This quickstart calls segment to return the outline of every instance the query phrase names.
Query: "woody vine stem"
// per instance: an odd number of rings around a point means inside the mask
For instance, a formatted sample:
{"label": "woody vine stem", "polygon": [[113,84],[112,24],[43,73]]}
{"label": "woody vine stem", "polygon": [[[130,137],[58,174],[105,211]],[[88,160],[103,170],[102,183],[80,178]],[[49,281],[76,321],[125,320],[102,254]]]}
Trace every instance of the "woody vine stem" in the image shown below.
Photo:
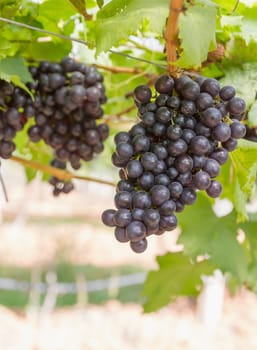
{"label": "woody vine stem", "polygon": [[182,0],[170,0],[169,13],[169,14],[166,25],[166,29],[164,35],[164,36],[166,43],[166,48],[168,67],[169,75],[176,76],[177,67],[173,64],[176,61],[177,57],[177,45],[178,39],[177,41],[178,33],[178,25],[179,15],[183,8],[184,1]]}

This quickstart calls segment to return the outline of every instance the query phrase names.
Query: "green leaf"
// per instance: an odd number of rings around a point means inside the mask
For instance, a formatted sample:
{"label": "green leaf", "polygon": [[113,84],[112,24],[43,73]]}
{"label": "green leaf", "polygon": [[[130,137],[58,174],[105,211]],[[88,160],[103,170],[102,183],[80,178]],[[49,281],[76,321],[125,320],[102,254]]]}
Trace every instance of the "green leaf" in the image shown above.
{"label": "green leaf", "polygon": [[244,232],[249,245],[250,249],[249,248],[252,258],[252,260],[255,260],[257,264],[257,234],[256,230],[257,224],[257,220],[253,220],[243,223],[240,224],[240,227]]}
{"label": "green leaf", "polygon": [[254,101],[250,108],[248,112],[248,125],[251,127],[256,127],[257,125],[257,100],[255,101]]}
{"label": "green leaf", "polygon": [[69,54],[72,48],[72,44],[70,41],[58,40],[59,41],[43,42],[33,42],[27,46],[27,49],[26,56],[31,57],[32,57],[36,60],[43,60],[58,61]]}
{"label": "green leaf", "polygon": [[169,303],[175,298],[182,295],[191,296],[197,295],[202,284],[201,277],[204,274],[211,274],[213,267],[206,261],[198,263],[192,263],[189,258],[181,253],[169,253],[163,256],[158,256],[157,261],[159,266],[159,270],[149,272],[143,288],[143,295],[146,296],[147,300],[144,305],[144,312],[152,312],[164,306]]}
{"label": "green leaf", "polygon": [[[77,13],[76,10],[68,0],[56,0],[54,1],[48,0],[43,2],[39,9],[39,13],[37,19],[42,25],[46,29],[58,33],[62,33],[62,28],[65,23],[65,21],[69,20],[71,16],[73,16]],[[52,37],[53,42],[60,39]]]}
{"label": "green leaf", "polygon": [[257,144],[253,142],[242,139],[238,141],[238,146],[236,150],[230,154],[230,155],[234,169],[235,176],[237,177],[240,187],[246,195],[251,196],[255,186],[256,177],[257,169]]}
{"label": "green leaf", "polygon": [[0,78],[13,83],[26,91],[30,94],[31,94],[29,90],[27,88],[25,84],[27,82],[32,82],[33,80],[30,73],[29,73],[28,69],[25,65],[24,61],[21,57],[17,56],[18,57],[14,57],[6,58],[0,61]]}
{"label": "green leaf", "polygon": [[242,21],[241,30],[241,34],[244,39],[248,45],[251,39],[256,40],[257,30],[257,8],[255,7],[251,8],[245,8],[245,10],[241,12],[243,16]]}
{"label": "green leaf", "polygon": [[235,6],[235,2],[230,0],[213,0],[214,4],[215,3],[221,8],[225,10],[230,13],[231,13]]}
{"label": "green leaf", "polygon": [[192,6],[184,13],[180,14],[179,19],[179,37],[181,41],[181,47],[183,50],[182,55],[176,63],[179,66],[183,68],[198,67],[201,65],[202,61],[206,60],[209,50],[216,47],[215,29],[216,17],[216,8],[208,6],[199,6]]}
{"label": "green leaf", "polygon": [[236,216],[234,212],[224,217],[217,217],[213,211],[209,200],[202,194],[198,193],[198,198],[196,203],[192,206],[185,209],[185,211],[178,216],[179,223],[181,227],[182,232],[179,238],[179,243],[183,244],[185,253],[194,259],[198,256],[208,254],[210,262],[219,269],[225,272],[230,272],[241,282],[243,281],[246,274],[247,266],[247,260],[245,252],[243,248],[238,242],[236,237],[237,233]]}
{"label": "green leaf", "polygon": [[104,4],[104,0],[97,0],[97,4],[100,9],[102,8]]}
{"label": "green leaf", "polygon": [[149,0],[128,0],[124,1],[118,0],[113,0],[105,6],[98,12],[95,31],[96,45],[96,55],[103,51],[106,51],[112,47],[119,45],[122,40],[126,40],[129,36],[131,34],[135,33],[142,25],[146,19],[148,22],[148,29],[162,36],[162,31],[164,27],[166,18],[169,10],[167,0],[152,0],[149,4]]}

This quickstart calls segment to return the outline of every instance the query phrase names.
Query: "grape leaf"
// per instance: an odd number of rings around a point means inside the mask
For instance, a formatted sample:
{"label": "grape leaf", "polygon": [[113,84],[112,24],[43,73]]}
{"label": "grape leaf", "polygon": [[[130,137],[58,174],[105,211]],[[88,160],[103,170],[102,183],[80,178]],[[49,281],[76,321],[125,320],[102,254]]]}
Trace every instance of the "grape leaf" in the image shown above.
{"label": "grape leaf", "polygon": [[44,60],[57,61],[68,55],[72,48],[72,44],[70,41],[58,40],[54,40],[56,41],[44,42],[33,42],[27,46],[27,52],[23,55],[26,57],[32,57],[36,60]]}
{"label": "grape leaf", "polygon": [[104,0],[96,0],[97,2],[98,7],[101,9],[102,8],[104,4]]}
{"label": "grape leaf", "polygon": [[213,268],[207,260],[199,263],[192,263],[189,258],[181,253],[169,253],[165,255],[157,257],[159,268],[157,271],[150,271],[145,282],[143,290],[143,294],[146,298],[146,302],[144,304],[144,312],[152,312],[166,305],[178,296],[184,295],[191,296],[199,294],[199,288],[202,284],[201,275],[206,274],[212,274]]}
{"label": "grape leaf", "polygon": [[235,37],[237,38],[233,38],[233,40],[227,47],[227,55],[228,59],[223,61],[223,63],[224,67],[229,68],[233,68],[233,66],[237,66],[239,67],[246,63],[253,62],[257,63],[257,42],[253,40],[250,41],[248,45],[246,45],[245,41],[240,37]]}
{"label": "grape leaf", "polygon": [[257,31],[257,8],[255,7],[251,8],[246,8],[241,12],[243,16],[242,19],[241,31],[241,35],[244,39],[246,42],[246,44],[249,44],[250,40],[253,39],[255,40],[256,39]]}
{"label": "grape leaf", "polygon": [[179,17],[179,37],[181,41],[181,48],[183,49],[180,59],[175,63],[179,66],[183,68],[195,67],[199,67],[203,61],[207,58],[208,52],[211,49],[215,49],[216,45],[215,31],[216,15],[216,8],[209,6],[203,6],[198,5],[194,6],[191,6],[185,13],[181,13]]}
{"label": "grape leaf", "polygon": [[257,170],[257,144],[253,142],[242,139],[238,141],[238,146],[236,150],[230,154],[230,155],[234,169],[234,173],[238,180],[240,187],[245,194],[249,197],[252,193],[255,185]]}
{"label": "grape leaf", "polygon": [[[58,33],[62,33],[62,26],[64,25],[64,21],[69,20],[71,16],[76,15],[76,10],[68,0],[56,0],[54,1],[48,0],[43,2],[39,9],[39,13],[37,19],[42,25],[45,29]],[[52,37],[52,40],[59,40],[54,37]]]}
{"label": "grape leaf", "polygon": [[235,6],[235,3],[233,1],[229,0],[213,0],[213,2],[219,6],[219,7],[228,12],[231,13]]}
{"label": "grape leaf", "polygon": [[33,81],[32,77],[24,63],[24,61],[21,57],[17,56],[16,57],[12,57],[6,58],[0,61],[0,78],[13,83],[26,91],[30,94],[31,94],[29,90],[27,88],[25,84],[25,83]]}
{"label": "grape leaf", "polygon": [[208,254],[210,262],[219,269],[225,272],[230,272],[241,282],[244,280],[247,268],[247,258],[243,247],[238,242],[236,237],[237,233],[236,217],[235,212],[221,218],[216,216],[212,209],[210,201],[202,194],[198,193],[198,198],[196,203],[192,206],[185,209],[184,212],[178,215],[178,219],[182,230],[182,232],[179,238],[179,243],[183,244],[185,253],[194,259],[199,255],[203,255]]}
{"label": "grape leaf", "polygon": [[257,160],[256,156],[257,152],[257,147],[256,143],[250,141],[244,140],[239,140],[238,144],[238,148],[233,152],[230,155],[231,162],[233,169],[230,175],[231,187],[234,188],[234,195],[233,202],[237,211],[238,215],[237,219],[239,223],[240,222],[247,220],[248,216],[246,212],[246,204],[247,200],[251,197],[256,187],[255,182],[256,182],[257,168]]}
{"label": "grape leaf", "polygon": [[256,127],[257,125],[257,101],[254,101],[250,108],[248,112],[248,125],[251,127]]}
{"label": "grape leaf", "polygon": [[153,31],[157,34],[162,35],[162,31],[164,27],[169,8],[166,0],[152,0],[150,3],[146,0],[128,0],[124,1],[118,0],[113,0],[98,12],[95,30],[96,48],[96,52],[97,56],[101,52],[106,51],[112,47],[118,45],[123,40],[127,39],[129,35],[134,33],[140,28],[146,19],[148,24],[147,28]]}

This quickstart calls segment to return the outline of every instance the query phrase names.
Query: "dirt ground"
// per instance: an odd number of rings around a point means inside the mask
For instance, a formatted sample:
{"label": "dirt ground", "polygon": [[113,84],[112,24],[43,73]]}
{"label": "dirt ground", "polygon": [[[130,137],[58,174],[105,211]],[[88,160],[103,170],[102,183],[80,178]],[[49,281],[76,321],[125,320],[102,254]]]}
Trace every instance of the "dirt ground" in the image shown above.
{"label": "dirt ground", "polygon": [[24,318],[5,308],[0,308],[0,348],[10,350],[96,350],[100,349],[111,350],[130,350],[134,349],[143,350],[151,349],[166,350],[257,350],[256,326],[257,318],[256,307],[257,303],[256,297],[246,291],[233,299],[226,298],[222,319],[217,329],[210,331],[202,323],[197,320],[194,309],[184,298],[156,313],[144,315],[140,306],[131,304],[124,306],[114,301],[101,306],[91,306],[83,309],[75,308],[56,311],[49,315],[40,316],[40,320],[31,310]]}
{"label": "dirt ground", "polygon": [[[209,328],[198,316],[195,304],[183,298],[156,313],[143,315],[141,306],[135,304],[123,305],[115,301],[109,302],[102,306],[73,307],[48,312],[28,307],[24,315],[0,306],[0,349],[7,350],[126,350],[146,350],[150,349],[167,350],[256,350],[257,346],[257,299],[255,295],[243,290],[233,299],[226,293],[222,315],[217,327]],[[179,250],[175,243],[178,232],[154,239],[149,239],[149,250],[144,255],[136,255],[129,250],[127,245],[123,245],[113,240],[112,231],[103,227],[99,220],[102,210],[112,206],[113,189],[93,184],[77,183],[78,190],[72,194],[58,199],[50,197],[50,188],[36,181],[26,187],[21,169],[12,164],[3,170],[10,201],[7,205],[1,200],[0,220],[2,220],[0,235],[0,263],[9,265],[31,267],[37,265],[48,264],[61,258],[76,264],[90,263],[100,266],[109,266],[125,264],[136,264],[149,268],[155,267],[155,255],[163,254],[168,250]]]}

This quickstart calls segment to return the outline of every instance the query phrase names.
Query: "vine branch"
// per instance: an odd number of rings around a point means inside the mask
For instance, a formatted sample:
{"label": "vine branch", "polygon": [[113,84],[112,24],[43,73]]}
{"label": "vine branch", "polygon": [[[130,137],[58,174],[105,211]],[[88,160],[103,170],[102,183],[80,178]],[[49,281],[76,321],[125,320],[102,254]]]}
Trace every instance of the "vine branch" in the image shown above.
{"label": "vine branch", "polygon": [[94,178],[86,176],[82,176],[76,175],[66,170],[59,169],[48,165],[45,165],[35,161],[29,160],[16,156],[12,156],[11,159],[12,160],[21,164],[26,167],[29,167],[33,169],[41,171],[48,174],[56,177],[61,180],[66,181],[72,180],[73,179],[77,179],[107,185],[115,187],[116,185],[113,183],[109,181]]}
{"label": "vine branch", "polygon": [[170,0],[169,15],[167,20],[166,29],[164,35],[164,36],[166,43],[166,49],[168,65],[168,70],[170,74],[170,75],[174,75],[176,71],[176,68],[172,63],[176,61],[177,56],[176,51],[177,46],[178,24],[179,15],[180,13],[183,9],[183,5],[184,1],[182,0]]}
{"label": "vine branch", "polygon": [[[144,72],[139,68],[135,67],[134,68],[124,67],[106,66],[98,64],[93,64],[96,68],[108,71],[114,73],[120,73],[135,74],[144,74]],[[149,73],[145,73],[148,77]]]}

